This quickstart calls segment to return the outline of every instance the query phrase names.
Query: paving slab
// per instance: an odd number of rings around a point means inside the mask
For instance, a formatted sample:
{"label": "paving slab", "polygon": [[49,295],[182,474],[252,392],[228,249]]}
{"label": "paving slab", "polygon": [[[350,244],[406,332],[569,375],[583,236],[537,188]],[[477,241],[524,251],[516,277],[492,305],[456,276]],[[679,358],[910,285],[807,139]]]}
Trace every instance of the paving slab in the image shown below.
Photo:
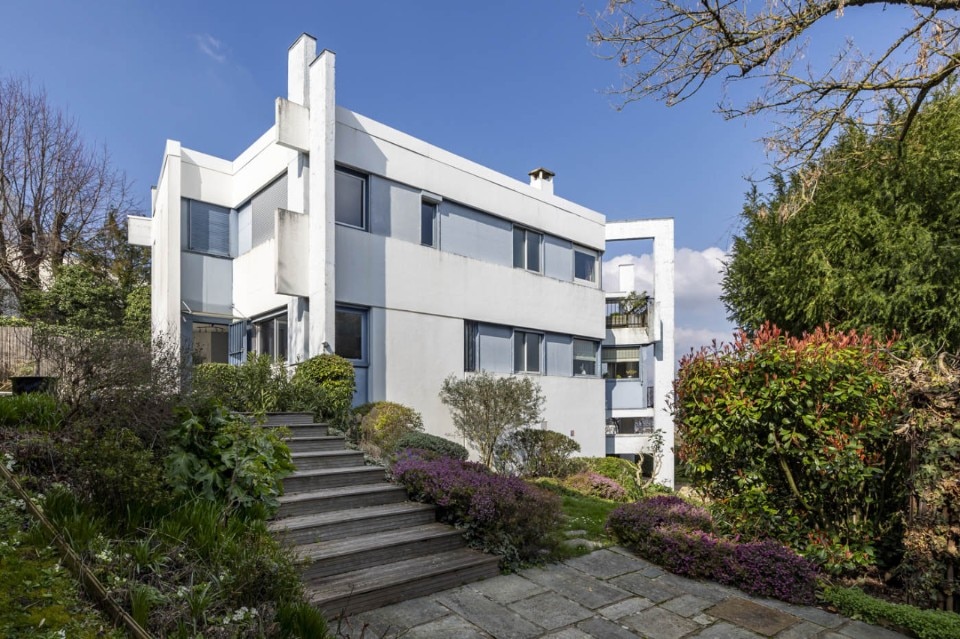
{"label": "paving slab", "polygon": [[563,562],[568,566],[586,573],[597,578],[608,579],[628,573],[640,571],[648,567],[648,563],[636,558],[631,558],[609,550],[601,550]]}
{"label": "paving slab", "polygon": [[607,619],[595,617],[579,623],[578,628],[587,632],[592,639],[632,639],[638,636],[634,632],[625,627]]}
{"label": "paving slab", "polygon": [[654,607],[640,613],[622,618],[621,623],[639,632],[650,639],[679,639],[701,628],[697,623],[659,607]]}
{"label": "paving slab", "polygon": [[567,628],[562,630],[550,633],[542,636],[541,639],[593,639],[592,636],[576,628]]}
{"label": "paving slab", "polygon": [[543,586],[515,574],[500,576],[469,584],[470,588],[499,603],[511,603],[547,591]]}
{"label": "paving slab", "polygon": [[737,589],[712,582],[692,579],[668,573],[664,573],[654,579],[655,583],[675,590],[684,593],[692,594],[703,599],[716,603],[732,597],[738,597],[745,598],[743,593]]}
{"label": "paving slab", "polygon": [[596,613],[605,618],[612,620],[617,620],[623,617],[640,612],[654,605],[650,600],[642,597],[632,597],[632,598],[598,609]]}
{"label": "paving slab", "polygon": [[770,607],[764,606],[748,600],[739,598],[732,598],[715,605],[704,612],[710,615],[722,619],[750,630],[764,636],[771,637],[797,623],[799,619]]}
{"label": "paving slab", "polygon": [[375,634],[379,636],[389,631],[394,632],[403,632],[413,627],[439,619],[450,614],[450,610],[428,597],[421,597],[361,614],[350,620],[353,626],[366,623]]}
{"label": "paving slab", "polygon": [[549,569],[541,568],[528,569],[519,574],[524,577],[573,600],[590,609],[594,609],[614,603],[632,597],[631,593],[620,588],[571,568],[560,565],[553,565]]}
{"label": "paving slab", "polygon": [[461,617],[455,615],[451,615],[438,620],[412,628],[400,636],[404,639],[449,639],[453,637],[460,639],[487,639],[491,637]]}
{"label": "paving slab", "polygon": [[701,598],[691,594],[685,594],[662,603],[661,607],[677,614],[681,616],[690,618],[697,615],[713,605],[713,602]]}
{"label": "paving slab", "polygon": [[836,632],[843,637],[854,639],[902,639],[903,635],[894,631],[878,626],[871,625],[858,621],[851,621],[836,629]]}
{"label": "paving slab", "polygon": [[550,630],[558,629],[592,617],[593,612],[559,594],[548,592],[510,604],[508,608],[534,623]]}
{"label": "paving slab", "polygon": [[775,639],[810,639],[816,636],[825,629],[824,627],[807,621],[803,621],[790,627],[775,635]]}
{"label": "paving slab", "polygon": [[610,583],[629,592],[642,596],[657,604],[658,604],[678,596],[683,593],[677,588],[663,583],[659,583],[653,579],[646,577],[639,573],[631,573],[610,580]]}
{"label": "paving slab", "polygon": [[525,619],[518,614],[491,600],[480,593],[467,587],[461,587],[441,594],[437,599],[440,603],[476,626],[498,639],[531,639],[543,634],[543,628]]}
{"label": "paving slab", "polygon": [[839,615],[816,607],[796,605],[781,601],[772,599],[766,599],[754,598],[754,600],[764,605],[772,607],[792,615],[826,628],[837,628],[849,620]]}
{"label": "paving slab", "polygon": [[695,635],[696,639],[762,639],[762,636],[748,630],[726,622],[719,622],[705,629],[697,635]]}

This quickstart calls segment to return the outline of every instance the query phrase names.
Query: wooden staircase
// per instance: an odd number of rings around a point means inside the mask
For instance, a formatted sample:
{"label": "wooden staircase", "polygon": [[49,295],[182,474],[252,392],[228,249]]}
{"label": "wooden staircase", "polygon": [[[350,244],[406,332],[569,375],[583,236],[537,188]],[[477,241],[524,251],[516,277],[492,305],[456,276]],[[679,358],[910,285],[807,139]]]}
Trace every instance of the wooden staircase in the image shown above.
{"label": "wooden staircase", "polygon": [[287,440],[297,471],[285,479],[279,511],[269,527],[304,560],[303,576],[309,600],[330,619],[421,596],[498,574],[498,558],[466,548],[462,535],[453,527],[438,523],[434,506],[408,501],[405,489],[387,482],[383,467],[365,465],[362,453],[346,449],[343,437],[328,436],[326,425],[314,424],[310,414],[282,413],[267,415],[266,427],[286,426],[292,432]]}

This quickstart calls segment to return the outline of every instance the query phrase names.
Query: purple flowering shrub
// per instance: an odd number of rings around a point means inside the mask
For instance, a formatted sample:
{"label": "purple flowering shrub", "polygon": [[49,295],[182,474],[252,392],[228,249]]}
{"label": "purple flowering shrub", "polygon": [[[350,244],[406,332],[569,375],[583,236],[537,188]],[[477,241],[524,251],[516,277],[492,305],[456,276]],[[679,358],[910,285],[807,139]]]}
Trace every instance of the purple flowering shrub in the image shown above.
{"label": "purple flowering shrub", "polygon": [[481,464],[449,458],[425,459],[412,449],[402,452],[392,469],[393,479],[405,487],[411,497],[419,501],[436,504],[440,520],[460,527],[470,545],[501,556],[501,568],[512,571],[525,563],[538,561],[542,550],[551,550],[556,542],[562,511],[559,497],[530,485],[518,478],[496,475]]}
{"label": "purple flowering shrub", "polygon": [[564,485],[580,494],[615,501],[626,501],[628,497],[624,488],[616,481],[592,471],[585,471],[571,476],[564,481]]}
{"label": "purple flowering shrub", "polygon": [[610,515],[605,527],[621,543],[631,548],[640,556],[682,576],[709,579],[737,587],[750,594],[772,597],[793,603],[808,604],[813,602],[818,572],[815,564],[774,541],[742,543],[715,535],[711,515],[704,509],[690,504],[675,496],[665,494],[618,507]]}

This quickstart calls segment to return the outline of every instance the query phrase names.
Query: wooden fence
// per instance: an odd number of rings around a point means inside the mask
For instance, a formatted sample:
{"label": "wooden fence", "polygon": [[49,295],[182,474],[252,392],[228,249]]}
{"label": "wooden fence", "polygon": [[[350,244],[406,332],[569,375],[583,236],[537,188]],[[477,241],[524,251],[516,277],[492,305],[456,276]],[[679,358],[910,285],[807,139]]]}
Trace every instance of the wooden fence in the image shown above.
{"label": "wooden fence", "polygon": [[32,347],[33,328],[29,327],[9,326],[0,326],[0,388],[8,386],[10,377],[20,375],[48,375],[52,373],[50,363],[41,361],[37,372],[37,362]]}

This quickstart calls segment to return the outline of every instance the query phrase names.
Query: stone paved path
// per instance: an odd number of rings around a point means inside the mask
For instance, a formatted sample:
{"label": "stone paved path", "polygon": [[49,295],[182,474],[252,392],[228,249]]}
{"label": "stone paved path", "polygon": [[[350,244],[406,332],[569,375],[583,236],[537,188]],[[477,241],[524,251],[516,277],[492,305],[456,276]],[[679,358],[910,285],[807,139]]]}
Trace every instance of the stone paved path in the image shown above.
{"label": "stone paved path", "polygon": [[774,600],[756,598],[729,587],[674,576],[620,548],[615,547],[552,565],[498,577],[361,614],[346,621],[339,629],[343,638],[466,639],[614,639],[642,637],[653,639],[742,639],[768,637],[780,639],[898,639],[904,635],[856,621],[812,607],[797,606]]}

